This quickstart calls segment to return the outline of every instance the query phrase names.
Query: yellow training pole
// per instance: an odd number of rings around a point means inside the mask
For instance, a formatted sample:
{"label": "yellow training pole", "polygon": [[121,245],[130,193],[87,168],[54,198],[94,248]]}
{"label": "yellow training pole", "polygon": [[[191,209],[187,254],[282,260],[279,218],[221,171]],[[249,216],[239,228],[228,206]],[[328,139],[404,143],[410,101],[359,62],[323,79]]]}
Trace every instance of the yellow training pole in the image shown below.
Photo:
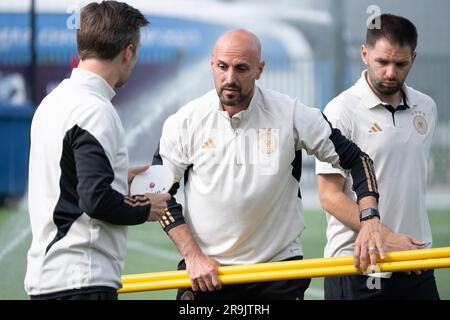
{"label": "yellow training pole", "polygon": [[[218,267],[218,275],[239,274],[245,272],[261,272],[269,270],[286,270],[298,268],[307,268],[320,267],[330,265],[347,265],[354,262],[352,257],[338,257],[336,258],[328,258],[333,259],[332,264],[324,258],[275,262],[230,266]],[[179,271],[157,272],[153,273],[135,274],[122,276],[122,284],[130,283],[154,281],[180,279],[182,279],[188,276],[187,272],[184,269]]]}
{"label": "yellow training pole", "polygon": [[[353,256],[344,256],[332,258],[322,258],[299,260],[276,262],[243,265],[218,267],[218,275],[227,275],[254,272],[262,272],[269,271],[286,270],[304,268],[315,268],[353,265]],[[382,260],[378,257],[377,261],[388,262],[395,262],[400,261],[450,257],[450,247],[438,248],[422,249],[405,251],[389,252],[385,253],[385,259]],[[139,282],[159,281],[164,280],[183,279],[188,276],[186,270],[175,271],[148,273],[141,274],[123,275],[122,280],[123,284]]]}
{"label": "yellow training pole", "polygon": [[[353,265],[343,265],[337,266],[315,268],[297,269],[282,270],[259,272],[252,272],[235,274],[219,275],[219,279],[223,285],[232,284],[254,282],[285,280],[328,276],[347,275],[355,275],[361,273],[356,271]],[[382,262],[377,264],[377,272],[395,272],[409,270],[433,269],[450,267],[450,257],[445,258],[439,258],[420,260],[389,262]],[[158,290],[173,289],[191,286],[189,278],[187,277],[176,279],[169,279],[157,281],[130,283],[126,283],[122,289],[118,290],[118,293],[125,293],[145,291]]]}

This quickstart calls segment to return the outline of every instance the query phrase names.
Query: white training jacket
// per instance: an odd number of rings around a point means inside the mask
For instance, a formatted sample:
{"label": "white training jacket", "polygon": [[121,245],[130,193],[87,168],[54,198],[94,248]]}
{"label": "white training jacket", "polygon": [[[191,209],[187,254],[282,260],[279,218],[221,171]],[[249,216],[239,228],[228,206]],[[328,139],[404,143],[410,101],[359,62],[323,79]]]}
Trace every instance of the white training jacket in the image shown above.
{"label": "white training jacket", "polygon": [[52,297],[103,290],[114,292],[121,287],[121,277],[126,253],[127,225],[146,222],[151,207],[146,197],[128,197],[128,157],[122,124],[110,101],[115,93],[109,84],[97,74],[80,69],[74,69],[70,78],[65,80],[44,99],[36,111],[32,122],[28,196],[30,220],[33,238],[28,254],[25,288],[30,296],[46,295]]}

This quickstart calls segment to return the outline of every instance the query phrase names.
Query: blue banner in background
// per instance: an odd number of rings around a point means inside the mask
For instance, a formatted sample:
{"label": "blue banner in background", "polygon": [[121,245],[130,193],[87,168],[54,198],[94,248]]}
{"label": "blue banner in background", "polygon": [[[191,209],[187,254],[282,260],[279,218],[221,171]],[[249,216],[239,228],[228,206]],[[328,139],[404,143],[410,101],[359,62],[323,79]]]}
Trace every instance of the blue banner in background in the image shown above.
{"label": "blue banner in background", "polygon": [[[160,17],[146,16],[151,22],[150,26],[142,29],[141,38],[140,61],[144,63],[149,62],[163,62],[184,57],[192,58],[210,51],[215,40],[226,28],[222,26],[168,17]],[[70,15],[57,13],[38,13],[36,20],[37,28],[36,32],[38,64],[69,64],[70,60],[76,53],[76,30],[67,27],[67,21]],[[29,63],[30,58],[29,50],[31,34],[29,27],[29,15],[24,13],[0,13],[0,64],[21,65]]]}
{"label": "blue banner in background", "polygon": [[[18,105],[29,99],[31,90],[35,93],[38,102],[46,95],[61,81],[69,76],[72,68],[78,64],[76,41],[77,14],[73,13],[58,12],[50,13],[40,12],[36,14],[36,51],[37,65],[35,70],[38,81],[33,89],[29,87],[30,75],[29,65],[31,60],[30,45],[31,33],[29,25],[31,20],[29,13],[0,12],[0,99],[8,100]],[[234,27],[225,24],[168,16],[158,16],[146,15],[151,24],[141,30],[141,43],[138,62],[140,70],[135,70],[135,74],[130,80],[130,84],[138,89],[140,83],[147,82],[149,74],[159,75],[146,86],[155,86],[164,81],[168,81],[186,67],[196,63],[199,59],[204,60],[205,65],[209,65],[209,58],[218,37],[225,31]],[[279,70],[289,70],[292,58],[288,54],[283,44],[275,37],[262,34],[258,35],[263,45],[262,52],[263,57],[267,62],[266,71]]]}
{"label": "blue banner in background", "polygon": [[[151,22],[151,25],[142,29],[141,34],[140,63],[163,63],[177,59],[194,59],[205,54],[209,55],[216,40],[220,35],[230,27],[222,25],[171,17],[165,17],[146,15]],[[37,58],[39,64],[70,64],[71,59],[76,55],[76,29],[68,27],[68,20],[72,15],[65,13],[38,13],[36,19]],[[30,39],[31,33],[29,27],[30,16],[26,13],[0,13],[0,64],[7,65],[27,65],[30,60]],[[287,58],[286,52],[277,39],[269,38],[262,36],[261,40],[264,45],[263,50],[263,55],[280,58]]]}
{"label": "blue banner in background", "polygon": [[12,64],[17,65],[28,64],[30,59],[30,54],[29,50],[30,42],[29,15],[25,14],[11,13],[0,13],[0,64]]}

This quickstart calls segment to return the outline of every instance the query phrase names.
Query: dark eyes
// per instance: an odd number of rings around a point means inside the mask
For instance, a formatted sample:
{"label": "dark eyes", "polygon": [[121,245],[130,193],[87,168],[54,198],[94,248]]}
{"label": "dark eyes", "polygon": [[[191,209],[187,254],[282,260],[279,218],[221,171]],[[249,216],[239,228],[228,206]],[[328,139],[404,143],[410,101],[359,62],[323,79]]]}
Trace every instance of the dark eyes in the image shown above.
{"label": "dark eyes", "polygon": [[[395,63],[396,66],[400,68],[406,67],[407,65],[407,63],[403,62],[399,63]],[[387,61],[381,60],[377,62],[382,66],[388,66],[386,65],[391,64]]]}
{"label": "dark eyes", "polygon": [[[244,72],[248,71],[248,68],[245,66],[237,66],[235,67],[236,71],[240,72]],[[217,66],[219,69],[224,71],[228,69],[228,66],[222,63],[218,63]]]}

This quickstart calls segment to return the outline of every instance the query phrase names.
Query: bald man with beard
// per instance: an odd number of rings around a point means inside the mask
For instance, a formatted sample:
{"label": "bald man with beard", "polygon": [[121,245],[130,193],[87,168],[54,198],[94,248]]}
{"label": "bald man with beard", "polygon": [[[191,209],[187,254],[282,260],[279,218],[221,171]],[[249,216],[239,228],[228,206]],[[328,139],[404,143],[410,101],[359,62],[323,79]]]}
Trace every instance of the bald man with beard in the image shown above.
{"label": "bald man with beard", "polygon": [[[303,251],[298,239],[304,229],[303,214],[299,184],[301,172],[301,153],[302,149],[322,160],[351,171],[360,209],[376,209],[378,196],[372,163],[369,157],[332,127],[318,109],[307,107],[289,96],[262,88],[255,84],[264,70],[265,62],[261,60],[261,43],[255,35],[243,29],[235,29],[225,33],[217,40],[211,59],[211,67],[215,82],[215,89],[182,107],[165,121],[159,147],[154,158],[154,164],[164,164],[172,170],[178,182],[184,177],[185,205],[184,212],[173,196],[161,221],[161,225],[175,244],[183,258],[177,269],[187,269],[192,287],[178,290],[177,299],[215,300],[224,299],[302,299],[311,279],[302,279],[222,286],[217,275],[218,265],[234,265],[303,259]],[[374,217],[363,222],[355,251],[355,267],[367,270],[368,256],[372,265],[375,260],[375,251],[368,248],[377,248],[383,256],[379,218]],[[179,183],[170,192],[175,195]]]}

